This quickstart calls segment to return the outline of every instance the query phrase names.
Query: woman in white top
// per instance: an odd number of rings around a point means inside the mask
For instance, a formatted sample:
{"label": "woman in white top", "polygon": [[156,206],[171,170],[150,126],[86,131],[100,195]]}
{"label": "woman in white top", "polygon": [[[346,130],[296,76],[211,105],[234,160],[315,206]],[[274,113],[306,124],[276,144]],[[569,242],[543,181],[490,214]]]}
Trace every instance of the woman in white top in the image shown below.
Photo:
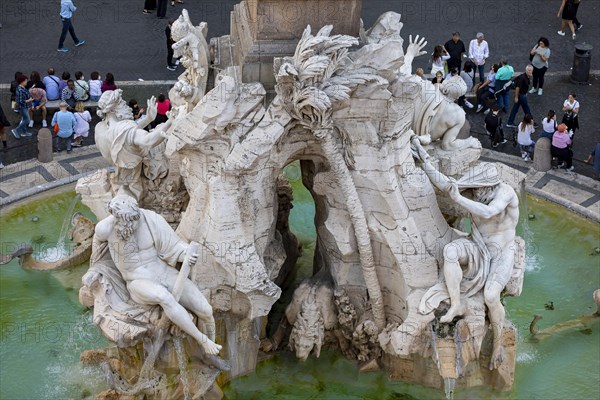
{"label": "woman in white top", "polygon": [[578,115],[580,107],[580,103],[576,99],[576,94],[572,92],[564,102],[562,110],[564,113],[562,120],[562,123],[566,124],[569,131],[574,134],[579,127],[578,119]]}
{"label": "woman in white top", "polygon": [[554,110],[549,110],[547,117],[546,117],[542,120],[542,124],[543,132],[542,131],[541,137],[545,137],[550,139],[551,140],[553,135],[557,128],[556,115]]}
{"label": "woman in white top", "polygon": [[444,72],[444,68],[446,60],[447,60],[451,57],[446,50],[443,45],[435,46],[432,56],[432,65],[431,74],[435,76],[438,71]]}
{"label": "woman in white top", "polygon": [[517,141],[520,145],[521,153],[522,158],[526,161],[532,161],[533,154],[535,142],[531,139],[531,135],[534,131],[534,123],[533,119],[531,115],[528,114],[524,116],[522,121],[518,127],[518,134]]}
{"label": "woman in white top", "polygon": [[88,137],[89,131],[89,124],[91,121],[91,116],[88,110],[84,110],[84,102],[77,102],[75,107],[75,111],[74,115],[76,122],[74,129],[74,138],[75,140],[72,146],[77,147],[81,147],[83,138]]}
{"label": "woman in white top", "polygon": [[95,71],[91,73],[90,77],[89,86],[90,100],[95,102],[98,101],[102,93],[101,89],[102,81],[98,72],[96,71]]}

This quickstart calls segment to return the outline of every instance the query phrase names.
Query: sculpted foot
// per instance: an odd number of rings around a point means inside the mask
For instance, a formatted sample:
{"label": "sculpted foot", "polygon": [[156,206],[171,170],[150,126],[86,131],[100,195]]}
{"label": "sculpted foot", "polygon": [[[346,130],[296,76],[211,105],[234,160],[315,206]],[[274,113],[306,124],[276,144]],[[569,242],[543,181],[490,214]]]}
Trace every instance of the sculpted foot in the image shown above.
{"label": "sculpted foot", "polygon": [[496,348],[495,348],[492,354],[491,359],[489,365],[489,369],[492,370],[497,369],[503,362],[505,357],[503,348],[501,345]]}
{"label": "sculpted foot", "polygon": [[207,341],[202,343],[202,346],[205,352],[210,355],[215,355],[219,353],[219,352],[222,348],[222,346],[217,344],[210,340]]}
{"label": "sculpted foot", "polygon": [[452,305],[448,311],[444,316],[440,318],[440,322],[443,323],[450,323],[457,316],[463,315],[464,313],[464,308],[461,303],[456,305]]}

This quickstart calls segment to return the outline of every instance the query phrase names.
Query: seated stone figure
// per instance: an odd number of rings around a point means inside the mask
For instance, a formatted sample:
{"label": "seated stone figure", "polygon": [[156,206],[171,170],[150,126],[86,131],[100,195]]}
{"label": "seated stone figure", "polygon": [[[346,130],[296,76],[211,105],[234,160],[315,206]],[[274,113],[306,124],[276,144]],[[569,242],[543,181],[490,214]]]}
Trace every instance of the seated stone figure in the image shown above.
{"label": "seated stone figure", "polygon": [[[450,309],[439,321],[443,323],[451,323],[455,317],[463,315],[466,311],[460,297],[470,297],[483,289],[485,302],[494,336],[493,348],[490,369],[496,369],[503,360],[502,333],[505,311],[500,299],[501,292],[511,278],[514,262],[516,227],[519,217],[518,198],[514,190],[507,184],[500,181],[496,165],[484,163],[478,165],[464,177],[456,181],[438,172],[428,160],[428,155],[420,144],[418,138],[413,138],[412,143],[415,156],[422,162],[422,168],[432,182],[439,190],[447,192],[452,200],[467,210],[472,218],[472,231],[469,237],[461,238],[451,242],[444,247],[443,281],[430,288],[423,297],[419,306],[419,312],[427,314],[435,310],[442,301],[450,300]],[[460,192],[469,189],[473,192],[471,197],[466,197]]]}
{"label": "seated stone figure", "polygon": [[[134,196],[139,200],[144,189],[141,182],[142,166],[142,161],[147,160],[151,150],[164,141],[167,136],[167,131],[170,126],[170,121],[161,124],[149,132],[142,129],[156,118],[156,103],[153,97],[148,102],[147,117],[134,122],[132,111],[122,97],[122,90],[117,90],[104,92],[98,102],[98,116],[104,119],[95,127],[95,138],[97,146],[103,157],[116,167],[115,182],[119,187],[120,192]],[[152,172],[146,177],[151,180],[167,175],[167,164],[165,160],[161,165],[145,169]]]}
{"label": "seated stone figure", "polygon": [[[86,288],[92,287],[99,280],[106,299],[102,316],[98,318],[98,314],[95,309],[94,322],[100,325],[112,313],[118,314],[115,320],[126,321],[122,325],[125,329],[111,327],[115,332],[107,332],[111,326],[101,326],[102,330],[112,340],[121,345],[130,345],[132,340],[139,339],[139,332],[133,332],[136,326],[148,330],[146,326],[157,320],[151,316],[152,306],[159,305],[170,321],[198,342],[207,354],[217,354],[222,347],[214,342],[215,325],[211,306],[195,284],[186,277],[179,302],[175,299],[172,292],[179,273],[174,267],[176,263],[184,261],[188,245],[176,235],[173,230],[161,216],[151,211],[139,208],[135,199],[126,195],[118,195],[108,205],[110,215],[98,223],[95,230],[92,256],[89,271],[81,278]],[[193,312],[207,327],[209,338],[197,328],[187,310]],[[192,267],[196,260],[195,255],[189,258]],[[126,334],[130,336],[125,339],[119,336]]]}

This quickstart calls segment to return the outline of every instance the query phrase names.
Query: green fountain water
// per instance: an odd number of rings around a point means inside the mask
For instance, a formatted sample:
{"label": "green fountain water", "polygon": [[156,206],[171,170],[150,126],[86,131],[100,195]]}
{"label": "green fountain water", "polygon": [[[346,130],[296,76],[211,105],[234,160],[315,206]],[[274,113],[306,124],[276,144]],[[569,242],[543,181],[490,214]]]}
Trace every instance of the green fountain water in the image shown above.
{"label": "green fountain water", "polygon": [[[517,230],[527,241],[526,275],[522,297],[506,299],[507,317],[517,325],[519,332],[517,365],[514,390],[504,394],[483,388],[457,389],[455,399],[600,399],[600,319],[583,329],[566,332],[537,342],[531,341],[528,328],[534,314],[543,315],[539,328],[595,312],[591,293],[600,286],[600,255],[593,250],[599,246],[600,234],[598,226],[563,209],[533,198],[528,198],[528,214],[535,213],[535,219],[522,221]],[[0,269],[0,399],[38,399],[85,398],[104,389],[102,373],[98,369],[82,368],[78,356],[84,350],[109,345],[91,322],[91,313],[79,305],[77,293],[86,265],[65,272],[23,271],[14,260]],[[227,399],[445,399],[443,391],[389,381],[384,372],[359,374],[355,364],[332,351],[323,351],[320,359],[311,358],[300,364],[289,351],[260,364],[255,373],[234,380],[223,389]],[[1,252],[6,252],[21,242],[35,243],[36,254],[54,245],[74,193],[68,193],[35,200],[0,215]],[[304,250],[299,262],[297,282],[311,274],[314,243],[314,206],[310,195],[302,185],[298,174],[287,172],[292,178],[295,200],[290,219],[292,229],[302,243]],[[74,209],[93,219],[93,215],[80,203]],[[554,303],[554,310],[546,310],[544,304]]]}

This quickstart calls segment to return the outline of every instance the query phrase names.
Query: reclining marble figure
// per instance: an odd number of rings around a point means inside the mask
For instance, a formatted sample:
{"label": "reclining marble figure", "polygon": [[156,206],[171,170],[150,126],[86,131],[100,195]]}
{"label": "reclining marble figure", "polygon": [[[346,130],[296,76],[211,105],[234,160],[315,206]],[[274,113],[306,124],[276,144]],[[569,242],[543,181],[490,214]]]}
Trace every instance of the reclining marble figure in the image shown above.
{"label": "reclining marble figure", "polygon": [[[419,306],[419,312],[426,315],[436,309],[442,301],[450,300],[450,309],[439,321],[443,323],[451,323],[455,317],[465,314],[464,305],[461,301],[461,296],[468,298],[483,289],[485,303],[488,309],[488,315],[493,332],[493,350],[489,368],[493,369],[498,368],[504,358],[502,346],[502,334],[505,311],[500,299],[501,293],[511,277],[514,263],[515,241],[515,231],[519,216],[518,198],[512,187],[500,181],[498,171],[494,164],[482,163],[473,168],[469,173],[457,181],[447,177],[437,171],[429,161],[427,154],[420,144],[418,138],[413,138],[412,144],[416,156],[421,160],[423,169],[433,184],[439,189],[448,193],[450,198],[469,212],[472,220],[472,232],[469,237],[460,238],[446,245],[443,252],[444,261],[443,274],[445,280],[431,287],[424,295]],[[472,191],[472,199],[464,196],[460,191],[469,189]]]}
{"label": "reclining marble figure", "polygon": [[[96,280],[100,279],[103,272],[94,266],[94,261],[108,251],[124,283],[131,299],[138,304],[145,306],[159,305],[170,320],[182,330],[198,342],[207,354],[217,354],[222,346],[214,343],[215,325],[211,306],[199,289],[190,279],[185,280],[179,305],[172,293],[179,271],[173,267],[178,262],[183,262],[189,245],[179,238],[163,217],[149,210],[139,208],[135,199],[126,195],[117,195],[108,205],[110,216],[102,220],[96,225],[93,245],[93,253],[89,270],[82,278],[84,286],[91,287]],[[194,323],[187,310],[192,312],[207,326],[208,336],[201,332]],[[192,255],[189,261],[192,267],[196,261],[196,255]],[[112,285],[115,290],[121,285],[117,284]]]}

